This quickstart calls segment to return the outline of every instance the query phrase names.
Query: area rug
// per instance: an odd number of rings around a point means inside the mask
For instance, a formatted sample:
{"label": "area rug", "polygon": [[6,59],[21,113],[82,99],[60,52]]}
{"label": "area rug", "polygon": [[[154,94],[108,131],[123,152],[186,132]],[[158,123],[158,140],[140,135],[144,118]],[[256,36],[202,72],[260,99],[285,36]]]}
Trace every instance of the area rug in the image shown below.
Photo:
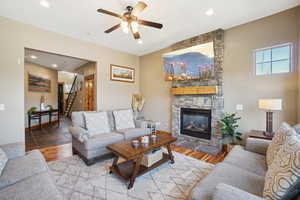
{"label": "area rug", "polygon": [[126,188],[128,183],[113,174],[109,174],[109,167],[112,163],[112,159],[100,162],[88,167],[83,162],[78,156],[52,162],[49,163],[49,167],[58,188],[66,200],[119,200],[183,200],[187,199],[191,189],[213,169],[214,165],[174,152],[175,162],[174,164],[166,163],[142,176],[138,177],[136,180],[133,188],[129,190]]}

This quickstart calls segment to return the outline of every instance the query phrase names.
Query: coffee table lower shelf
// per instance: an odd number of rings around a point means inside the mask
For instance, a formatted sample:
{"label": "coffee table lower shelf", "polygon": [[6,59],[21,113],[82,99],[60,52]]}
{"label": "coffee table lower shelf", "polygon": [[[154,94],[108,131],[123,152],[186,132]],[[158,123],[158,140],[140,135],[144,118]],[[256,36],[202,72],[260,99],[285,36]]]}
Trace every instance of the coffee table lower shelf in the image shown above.
{"label": "coffee table lower shelf", "polygon": [[[136,162],[133,160],[127,160],[129,161],[125,161],[118,164],[110,167],[110,173],[112,173],[116,174],[126,180],[130,180],[131,179],[136,166]],[[149,167],[143,166],[144,165],[139,165],[139,167],[135,177],[141,176],[142,175],[151,170],[169,161],[169,159],[172,163],[172,160],[169,154],[165,153],[163,153],[163,158]],[[132,188],[130,186],[129,184],[128,189]]]}

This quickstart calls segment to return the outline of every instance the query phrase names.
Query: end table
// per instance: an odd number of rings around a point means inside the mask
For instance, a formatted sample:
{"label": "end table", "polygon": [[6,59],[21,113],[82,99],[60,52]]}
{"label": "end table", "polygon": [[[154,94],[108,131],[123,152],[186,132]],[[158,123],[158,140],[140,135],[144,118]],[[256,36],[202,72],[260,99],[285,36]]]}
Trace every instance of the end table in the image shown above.
{"label": "end table", "polygon": [[264,131],[258,130],[251,130],[247,135],[248,137],[253,138],[257,138],[261,139],[272,140],[273,136],[268,136],[264,134]]}

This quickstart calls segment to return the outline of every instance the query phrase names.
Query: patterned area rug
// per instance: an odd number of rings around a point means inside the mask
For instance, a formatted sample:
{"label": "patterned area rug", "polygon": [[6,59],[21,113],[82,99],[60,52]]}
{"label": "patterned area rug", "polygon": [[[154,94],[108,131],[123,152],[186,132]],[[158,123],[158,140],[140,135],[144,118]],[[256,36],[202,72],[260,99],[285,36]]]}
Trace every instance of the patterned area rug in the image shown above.
{"label": "patterned area rug", "polygon": [[127,183],[113,174],[109,174],[109,167],[112,163],[112,160],[108,160],[97,163],[89,167],[85,165],[81,159],[76,156],[66,159],[50,162],[49,167],[53,174],[54,179],[58,188],[62,193],[65,199],[77,200],[81,199],[88,200],[183,200],[187,198],[193,186],[206,176],[214,167],[214,165],[174,152],[175,162],[174,164],[166,163],[142,176],[141,176],[136,179],[133,189],[127,190]]}

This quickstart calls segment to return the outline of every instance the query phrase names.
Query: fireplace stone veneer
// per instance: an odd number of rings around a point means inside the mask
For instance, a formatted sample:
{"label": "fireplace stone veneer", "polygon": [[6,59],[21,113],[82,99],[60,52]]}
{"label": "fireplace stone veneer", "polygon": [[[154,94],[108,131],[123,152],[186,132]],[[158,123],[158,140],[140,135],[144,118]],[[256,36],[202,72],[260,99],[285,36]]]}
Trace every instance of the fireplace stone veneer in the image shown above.
{"label": "fireplace stone veneer", "polygon": [[[213,41],[214,43],[214,58],[215,68],[214,72],[215,76],[213,79],[205,80],[198,80],[176,81],[172,81],[172,88],[177,88],[199,86],[217,86],[217,93],[209,95],[174,95],[172,103],[172,134],[176,137],[178,137],[178,142],[182,141],[185,145],[192,146],[194,150],[212,154],[217,154],[221,151],[222,147],[221,139],[219,132],[217,128],[219,119],[222,119],[224,111],[223,79],[223,72],[224,42],[224,31],[220,29],[215,31],[198,36],[192,38],[178,43],[171,46],[172,50],[176,50],[193,46]],[[181,129],[180,125],[181,119],[181,108],[202,109],[211,110],[211,137],[212,138],[208,139],[193,137],[187,135],[181,134]]]}

